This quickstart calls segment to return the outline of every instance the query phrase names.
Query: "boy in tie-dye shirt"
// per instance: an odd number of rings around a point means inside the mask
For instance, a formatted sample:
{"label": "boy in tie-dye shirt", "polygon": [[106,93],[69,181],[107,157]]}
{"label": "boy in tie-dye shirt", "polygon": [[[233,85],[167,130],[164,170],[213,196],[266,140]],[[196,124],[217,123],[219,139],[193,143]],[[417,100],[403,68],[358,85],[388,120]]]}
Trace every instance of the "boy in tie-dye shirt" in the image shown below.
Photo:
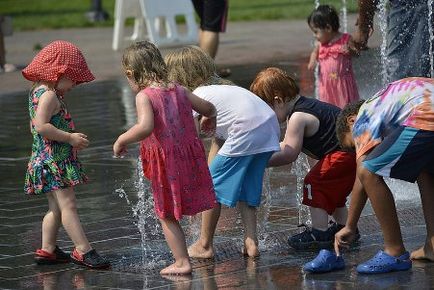
{"label": "boy in tie-dye shirt", "polygon": [[[411,259],[426,259],[434,261],[434,212],[431,208],[434,202],[434,80],[429,78],[422,78],[416,77],[399,80],[390,84],[384,89],[365,101],[354,104],[350,104],[342,110],[337,122],[337,135],[339,140],[344,147],[355,148],[357,155],[357,179],[366,194],[361,193],[351,199],[350,210],[346,226],[335,237],[336,248],[347,245],[354,235],[357,223],[364,205],[369,198],[382,229],[384,237],[384,251],[380,251],[376,256],[357,267],[358,272],[372,274],[411,269]],[[393,197],[391,191],[383,180],[383,176],[400,179],[410,182],[417,181],[421,196],[426,222],[427,236],[425,245],[410,254],[405,250],[403,243]]]}

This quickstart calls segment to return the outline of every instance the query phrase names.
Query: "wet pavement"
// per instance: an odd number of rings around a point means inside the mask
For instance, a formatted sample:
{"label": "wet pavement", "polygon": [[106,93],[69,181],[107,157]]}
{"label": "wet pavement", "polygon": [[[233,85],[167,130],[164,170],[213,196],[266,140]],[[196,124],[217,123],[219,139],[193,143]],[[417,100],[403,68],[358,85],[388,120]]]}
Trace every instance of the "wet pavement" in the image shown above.
{"label": "wet pavement", "polygon": [[[356,289],[369,287],[373,289],[432,289],[434,284],[434,263],[415,262],[411,271],[372,276],[357,275],[355,265],[369,258],[382,248],[382,234],[369,206],[364,210],[359,226],[361,242],[345,254],[346,269],[332,273],[313,275],[302,273],[302,265],[317,255],[316,251],[297,252],[287,245],[287,237],[300,230],[297,226],[300,222],[297,195],[297,182],[305,169],[303,161],[291,171],[288,166],[268,171],[264,189],[264,201],[258,216],[261,256],[254,259],[244,257],[240,252],[242,241],[242,227],[235,209],[224,209],[218,227],[216,238],[216,257],[211,260],[193,260],[193,274],[186,277],[162,277],[158,274],[160,269],[171,262],[171,257],[158,224],[153,216],[150,195],[137,172],[136,148],[132,147],[128,156],[123,159],[112,159],[111,147],[116,137],[135,121],[133,98],[125,80],[119,77],[118,61],[119,53],[109,51],[106,46],[111,32],[106,29],[58,31],[63,39],[79,39],[91,57],[90,65],[96,72],[98,81],[77,87],[66,96],[66,102],[78,129],[89,136],[91,145],[80,153],[80,157],[90,178],[90,183],[76,188],[79,214],[87,235],[93,246],[112,261],[113,267],[107,271],[87,270],[71,264],[52,266],[36,266],[33,262],[33,250],[40,247],[42,218],[48,206],[45,196],[24,196],[23,181],[31,144],[28,119],[26,83],[19,78],[19,73],[0,75],[0,221],[0,289],[257,289]],[[265,57],[259,51],[265,43],[274,41],[271,36],[258,39],[258,46],[247,55],[237,58],[235,54],[245,46],[255,47],[253,34],[243,34],[243,23],[233,28],[238,34],[226,35],[221,49],[223,55],[228,55],[229,60],[219,62],[232,68],[231,79],[246,88],[260,68],[272,65],[280,66],[292,72],[299,80],[304,94],[308,95],[313,93],[313,79],[305,69],[309,52],[301,46],[309,42],[309,38],[297,39],[291,52],[270,48],[271,56]],[[417,189],[408,183],[389,182],[394,189],[405,243],[408,250],[414,250],[425,241],[425,226]],[[377,51],[372,50],[355,61],[357,78],[362,95],[368,95],[379,87],[378,66]],[[11,61],[24,65],[33,55],[24,42],[32,44],[37,40],[43,42],[57,38],[48,32],[22,32],[14,38],[15,43],[7,43],[11,49]],[[183,223],[189,244],[198,236],[199,218],[184,218]],[[251,28],[265,26],[270,29],[304,29],[302,23],[269,22],[250,24]],[[62,229],[58,238],[59,246],[69,251],[74,246]],[[107,54],[94,54],[102,50]],[[235,55],[229,56],[230,48]],[[276,39],[275,43],[286,41]]]}

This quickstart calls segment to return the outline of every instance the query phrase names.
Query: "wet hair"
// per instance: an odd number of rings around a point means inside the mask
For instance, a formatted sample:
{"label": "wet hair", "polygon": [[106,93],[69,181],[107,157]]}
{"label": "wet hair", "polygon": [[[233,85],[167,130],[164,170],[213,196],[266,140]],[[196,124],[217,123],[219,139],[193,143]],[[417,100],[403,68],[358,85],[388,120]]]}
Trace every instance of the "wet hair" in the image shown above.
{"label": "wet hair", "polygon": [[141,41],[133,44],[124,50],[122,60],[122,64],[124,71],[128,70],[132,70],[132,77],[135,83],[141,88],[147,87],[150,83],[154,82],[166,84],[168,81],[167,67],[159,50],[154,44],[148,41]]}
{"label": "wet hair", "polygon": [[340,26],[338,13],[334,7],[329,5],[320,5],[308,16],[307,21],[309,26],[321,29],[325,29],[329,26],[335,32],[339,30]]}
{"label": "wet hair", "polygon": [[272,105],[274,101],[275,97],[277,97],[284,101],[289,101],[296,97],[299,93],[299,88],[294,79],[287,74],[284,70],[274,67],[269,67],[259,72],[250,86],[250,90],[264,100],[267,104]]}
{"label": "wet hair", "polygon": [[365,100],[361,100],[359,101],[347,104],[338,115],[336,123],[336,135],[339,142],[342,145],[343,140],[346,133],[350,132],[350,126],[347,121],[348,117],[358,114],[360,107],[364,104]]}
{"label": "wet hair", "polygon": [[169,53],[164,57],[168,68],[168,79],[171,81],[176,82],[186,87],[190,90],[193,90],[200,86],[215,85],[235,85],[230,81],[219,77],[216,72],[216,66],[214,60],[205,52],[197,46],[187,46]]}

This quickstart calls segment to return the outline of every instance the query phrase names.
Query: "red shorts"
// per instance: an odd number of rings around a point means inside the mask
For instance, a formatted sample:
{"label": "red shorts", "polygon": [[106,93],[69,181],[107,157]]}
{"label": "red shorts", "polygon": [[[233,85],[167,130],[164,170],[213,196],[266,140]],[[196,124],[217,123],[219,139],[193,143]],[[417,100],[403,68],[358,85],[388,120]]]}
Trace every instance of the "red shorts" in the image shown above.
{"label": "red shorts", "polygon": [[355,180],[356,172],[356,153],[340,151],[336,151],[326,155],[320,160],[317,163],[306,176],[304,180],[304,185],[303,204],[311,207],[324,209],[329,215],[333,214],[336,208],[344,207],[346,202],[346,197],[350,194]]}

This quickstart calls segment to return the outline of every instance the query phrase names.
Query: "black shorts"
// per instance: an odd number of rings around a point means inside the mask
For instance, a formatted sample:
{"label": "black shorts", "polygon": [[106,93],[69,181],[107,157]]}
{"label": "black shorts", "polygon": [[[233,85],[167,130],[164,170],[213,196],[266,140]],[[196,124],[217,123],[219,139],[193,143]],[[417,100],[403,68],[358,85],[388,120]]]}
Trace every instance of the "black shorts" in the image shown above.
{"label": "black shorts", "polygon": [[228,5],[228,0],[192,0],[195,10],[198,15],[200,19],[200,26],[201,30],[207,31],[218,32],[225,32],[226,28],[227,17]]}

